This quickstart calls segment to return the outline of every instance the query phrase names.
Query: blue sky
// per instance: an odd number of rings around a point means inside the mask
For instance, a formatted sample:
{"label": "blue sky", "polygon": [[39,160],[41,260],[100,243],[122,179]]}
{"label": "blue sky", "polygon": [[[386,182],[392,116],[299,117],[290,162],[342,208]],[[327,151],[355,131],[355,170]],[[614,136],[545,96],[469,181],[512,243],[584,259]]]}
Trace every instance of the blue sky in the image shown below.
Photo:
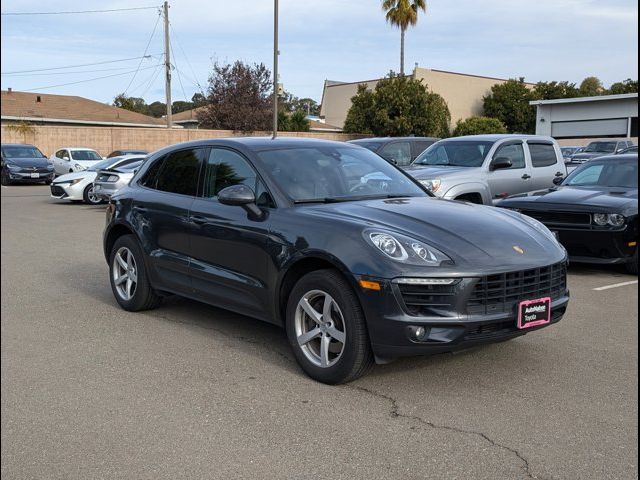
{"label": "blue sky", "polygon": [[[430,0],[428,12],[407,35],[407,70],[417,62],[422,67],[499,77],[525,77],[528,81],[563,80],[578,82],[586,76],[596,75],[608,86],[611,82],[638,77],[638,9],[636,0],[593,0]],[[130,83],[138,60],[65,70],[63,74],[5,75],[9,72],[109,61],[141,56],[156,22],[156,10],[142,10],[133,12],[101,14],[2,17],[1,52],[2,89],[27,90],[114,74],[122,74],[101,80],[39,90],[46,93],[72,94],[109,102]],[[281,79],[287,90],[298,96],[320,99],[324,79],[352,81],[376,78],[399,66],[399,31],[386,24],[377,0],[280,0]],[[174,73],[173,100],[184,100],[197,91],[196,81],[204,87],[213,60],[261,62],[272,68],[272,0],[172,0],[170,9],[176,65],[181,74]],[[2,12],[87,10],[155,5],[153,0],[52,1],[2,0]],[[144,61],[128,92],[136,97],[142,94],[147,102],[164,99],[163,75],[159,72],[160,55]],[[162,53],[162,27],[160,23],[149,48],[151,54]]]}

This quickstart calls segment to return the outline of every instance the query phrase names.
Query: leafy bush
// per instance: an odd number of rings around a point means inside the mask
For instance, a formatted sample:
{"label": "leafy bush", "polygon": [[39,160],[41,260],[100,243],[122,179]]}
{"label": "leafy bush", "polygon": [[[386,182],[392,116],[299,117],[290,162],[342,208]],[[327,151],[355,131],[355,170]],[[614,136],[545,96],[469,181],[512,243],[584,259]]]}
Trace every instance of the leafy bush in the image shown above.
{"label": "leafy bush", "polygon": [[460,136],[486,134],[503,134],[507,133],[507,128],[499,119],[487,117],[471,117],[464,120],[459,120],[453,132],[453,136]]}

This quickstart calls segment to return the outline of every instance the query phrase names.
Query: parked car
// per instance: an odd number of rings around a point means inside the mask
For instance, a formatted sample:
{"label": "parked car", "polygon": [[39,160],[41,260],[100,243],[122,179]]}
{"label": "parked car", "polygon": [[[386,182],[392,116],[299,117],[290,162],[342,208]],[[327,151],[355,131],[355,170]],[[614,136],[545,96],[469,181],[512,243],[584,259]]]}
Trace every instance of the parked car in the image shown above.
{"label": "parked car", "polygon": [[636,145],[634,145],[627,148],[617,152],[616,154],[638,154],[638,146]]}
{"label": "parked car", "polygon": [[439,139],[430,137],[386,137],[382,138],[370,138],[355,140],[349,142],[366,148],[376,153],[385,159],[401,167],[407,166],[425,150]]}
{"label": "parked car", "polygon": [[107,168],[101,169],[98,173],[94,182],[94,194],[101,199],[108,201],[118,190],[127,185],[133,177],[137,170],[142,164],[145,157],[136,156],[129,158],[134,158],[137,160],[124,165],[115,165]]}
{"label": "parked car", "polygon": [[375,360],[383,362],[399,356],[445,352],[510,339],[561,320],[569,301],[566,280],[566,252],[543,224],[512,211],[436,199],[406,173],[370,151],[347,143],[305,139],[236,138],[196,141],[167,147],[151,155],[129,184],[114,195],[107,209],[104,248],[113,293],[121,308],[135,312],[157,306],[163,294],[178,294],[283,326],[296,359],[308,376],[325,383],[348,382],[365,373]]}
{"label": "parked car", "polygon": [[26,144],[1,144],[1,185],[9,185],[13,183],[37,183],[42,182],[49,184],[52,180],[54,176],[53,168],[46,157],[39,149],[32,145]]}
{"label": "parked car", "polygon": [[584,147],[574,146],[564,146],[560,148],[565,162],[570,161],[571,157],[575,154],[579,153],[584,150]]}
{"label": "parked car", "polygon": [[116,150],[110,153],[107,157],[108,158],[116,157],[117,156],[138,155],[146,155],[150,152],[144,150],[126,149],[122,150]]}
{"label": "parked car", "polygon": [[591,159],[606,155],[610,155],[627,148],[633,146],[633,142],[624,140],[599,140],[591,142],[581,153],[574,154],[571,159],[571,163],[583,163]]}
{"label": "parked car", "polygon": [[430,147],[417,158],[406,171],[433,193],[442,198],[467,201],[473,203],[492,205],[494,201],[515,194],[553,186],[553,179],[566,176],[566,169],[559,145],[551,137],[522,135],[476,135],[441,140]]}
{"label": "parked car", "polygon": [[94,150],[86,148],[61,148],[54,153],[50,159],[54,167],[56,175],[62,175],[69,173],[80,171],[93,166],[96,163],[104,159]]}
{"label": "parked car", "polygon": [[94,193],[94,181],[99,170],[111,167],[125,167],[133,163],[138,162],[145,157],[135,156],[127,156],[125,157],[114,157],[98,162],[84,170],[63,175],[55,179],[51,185],[51,197],[58,199],[62,199],[95,205],[103,202],[102,198]]}
{"label": "parked car", "polygon": [[600,157],[585,163],[573,172],[556,188],[514,196],[500,202],[498,206],[515,210],[538,220],[557,233],[562,244],[567,248],[572,262],[607,264],[625,264],[630,272],[638,274],[638,156],[630,154]]}

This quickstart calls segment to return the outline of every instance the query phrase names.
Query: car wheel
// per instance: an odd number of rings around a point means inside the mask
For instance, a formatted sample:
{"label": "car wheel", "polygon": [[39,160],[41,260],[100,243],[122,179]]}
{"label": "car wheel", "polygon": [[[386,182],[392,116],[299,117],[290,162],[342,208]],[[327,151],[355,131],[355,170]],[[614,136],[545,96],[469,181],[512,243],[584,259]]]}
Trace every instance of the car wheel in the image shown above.
{"label": "car wheel", "polygon": [[83,192],[83,199],[85,203],[92,205],[97,205],[102,203],[102,199],[95,194],[93,182],[85,188]]}
{"label": "car wheel", "polygon": [[127,311],[141,311],[155,308],[159,303],[161,298],[150,285],[146,271],[142,250],[139,245],[136,238],[132,235],[125,235],[117,239],[110,253],[109,259],[110,271],[110,281],[113,293],[120,306]]}
{"label": "car wheel", "polygon": [[294,287],[288,299],[286,318],[286,328],[288,339],[298,363],[311,378],[327,384],[336,384],[349,382],[365,374],[373,366],[374,361],[363,312],[355,293],[339,272],[332,270],[319,270],[310,273],[301,278]]}
{"label": "car wheel", "polygon": [[11,181],[9,178],[8,174],[3,170],[0,175],[1,181],[1,185],[6,186],[11,185]]}
{"label": "car wheel", "polygon": [[638,250],[636,247],[636,250],[631,260],[631,261],[626,264],[626,268],[629,273],[634,275],[638,275]]}

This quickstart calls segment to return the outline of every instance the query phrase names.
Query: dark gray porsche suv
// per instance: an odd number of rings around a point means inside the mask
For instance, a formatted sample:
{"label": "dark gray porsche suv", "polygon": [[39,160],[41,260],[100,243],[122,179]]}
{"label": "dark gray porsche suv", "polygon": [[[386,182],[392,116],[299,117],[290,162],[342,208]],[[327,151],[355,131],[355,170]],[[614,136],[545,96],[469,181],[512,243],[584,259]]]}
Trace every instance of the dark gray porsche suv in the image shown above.
{"label": "dark gray porsche suv", "polygon": [[114,297],[125,310],[138,311],[155,307],[165,294],[178,294],[283,326],[297,360],[308,375],[325,383],[347,382],[365,373],[375,361],[384,362],[399,356],[446,352],[486,343],[507,340],[560,321],[569,301],[566,279],[567,254],[547,228],[535,220],[507,210],[435,198],[409,176],[370,151],[348,144],[305,139],[244,138],[200,141],[176,145],[153,153],[129,184],[113,197],[107,211],[104,245]]}

